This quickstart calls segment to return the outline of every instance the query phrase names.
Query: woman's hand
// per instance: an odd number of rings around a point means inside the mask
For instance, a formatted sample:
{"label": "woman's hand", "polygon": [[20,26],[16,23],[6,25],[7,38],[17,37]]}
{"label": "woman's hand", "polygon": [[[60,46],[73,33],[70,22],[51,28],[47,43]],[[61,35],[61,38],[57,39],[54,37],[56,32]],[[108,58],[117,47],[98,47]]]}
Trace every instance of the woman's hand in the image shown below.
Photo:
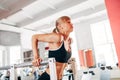
{"label": "woman's hand", "polygon": [[40,58],[35,58],[32,62],[33,66],[38,67],[40,66],[42,59]]}

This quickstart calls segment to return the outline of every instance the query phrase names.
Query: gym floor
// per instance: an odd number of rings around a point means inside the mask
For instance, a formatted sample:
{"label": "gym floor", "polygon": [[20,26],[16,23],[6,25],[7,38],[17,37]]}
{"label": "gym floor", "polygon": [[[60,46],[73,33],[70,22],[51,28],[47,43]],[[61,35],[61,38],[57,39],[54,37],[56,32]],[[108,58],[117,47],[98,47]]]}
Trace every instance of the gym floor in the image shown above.
{"label": "gym floor", "polygon": [[120,78],[112,78],[114,79],[110,79],[113,80],[120,80]]}

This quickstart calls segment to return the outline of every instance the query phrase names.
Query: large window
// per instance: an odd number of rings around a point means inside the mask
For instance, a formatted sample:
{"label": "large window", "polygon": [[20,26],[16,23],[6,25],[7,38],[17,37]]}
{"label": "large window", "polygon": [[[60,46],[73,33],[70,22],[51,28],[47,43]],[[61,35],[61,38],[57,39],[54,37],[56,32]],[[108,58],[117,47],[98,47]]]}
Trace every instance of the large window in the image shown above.
{"label": "large window", "polygon": [[96,60],[97,65],[99,63],[105,64],[107,66],[115,66],[117,62],[117,58],[115,48],[113,39],[111,29],[109,23],[109,21],[107,20],[105,20],[100,22],[92,24],[91,25],[91,29],[93,40],[94,45],[94,49]]}
{"label": "large window", "polygon": [[12,46],[8,49],[10,49],[10,64],[16,64],[21,62],[22,61],[21,58],[21,47],[19,46]]}

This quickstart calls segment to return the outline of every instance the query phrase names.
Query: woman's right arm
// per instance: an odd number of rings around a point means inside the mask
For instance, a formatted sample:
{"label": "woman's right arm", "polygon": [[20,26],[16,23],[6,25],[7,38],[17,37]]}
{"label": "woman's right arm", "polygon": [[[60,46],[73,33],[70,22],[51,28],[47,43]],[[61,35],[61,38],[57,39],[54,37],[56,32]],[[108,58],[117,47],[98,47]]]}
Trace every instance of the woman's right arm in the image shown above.
{"label": "woman's right arm", "polygon": [[39,66],[41,61],[40,56],[39,58],[38,47],[38,38],[37,40],[38,35],[33,35],[32,38],[32,47],[34,58],[33,62],[31,63],[35,66]]}
{"label": "woman's right arm", "polygon": [[56,43],[61,41],[61,35],[54,33],[50,33],[48,34],[36,34],[32,36],[32,48],[34,56],[33,65],[36,66],[40,66],[41,59],[39,55],[38,48],[38,43],[39,41],[44,42],[49,42],[47,43],[52,42],[54,43],[55,41]]}

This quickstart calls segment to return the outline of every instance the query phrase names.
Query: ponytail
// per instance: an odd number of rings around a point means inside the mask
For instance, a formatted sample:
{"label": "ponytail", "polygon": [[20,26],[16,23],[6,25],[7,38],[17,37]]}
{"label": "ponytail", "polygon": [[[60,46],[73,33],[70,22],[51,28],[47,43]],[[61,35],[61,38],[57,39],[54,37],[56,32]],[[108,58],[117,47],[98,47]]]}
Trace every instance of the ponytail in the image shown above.
{"label": "ponytail", "polygon": [[58,33],[58,29],[56,28],[54,28],[53,31],[54,33]]}

